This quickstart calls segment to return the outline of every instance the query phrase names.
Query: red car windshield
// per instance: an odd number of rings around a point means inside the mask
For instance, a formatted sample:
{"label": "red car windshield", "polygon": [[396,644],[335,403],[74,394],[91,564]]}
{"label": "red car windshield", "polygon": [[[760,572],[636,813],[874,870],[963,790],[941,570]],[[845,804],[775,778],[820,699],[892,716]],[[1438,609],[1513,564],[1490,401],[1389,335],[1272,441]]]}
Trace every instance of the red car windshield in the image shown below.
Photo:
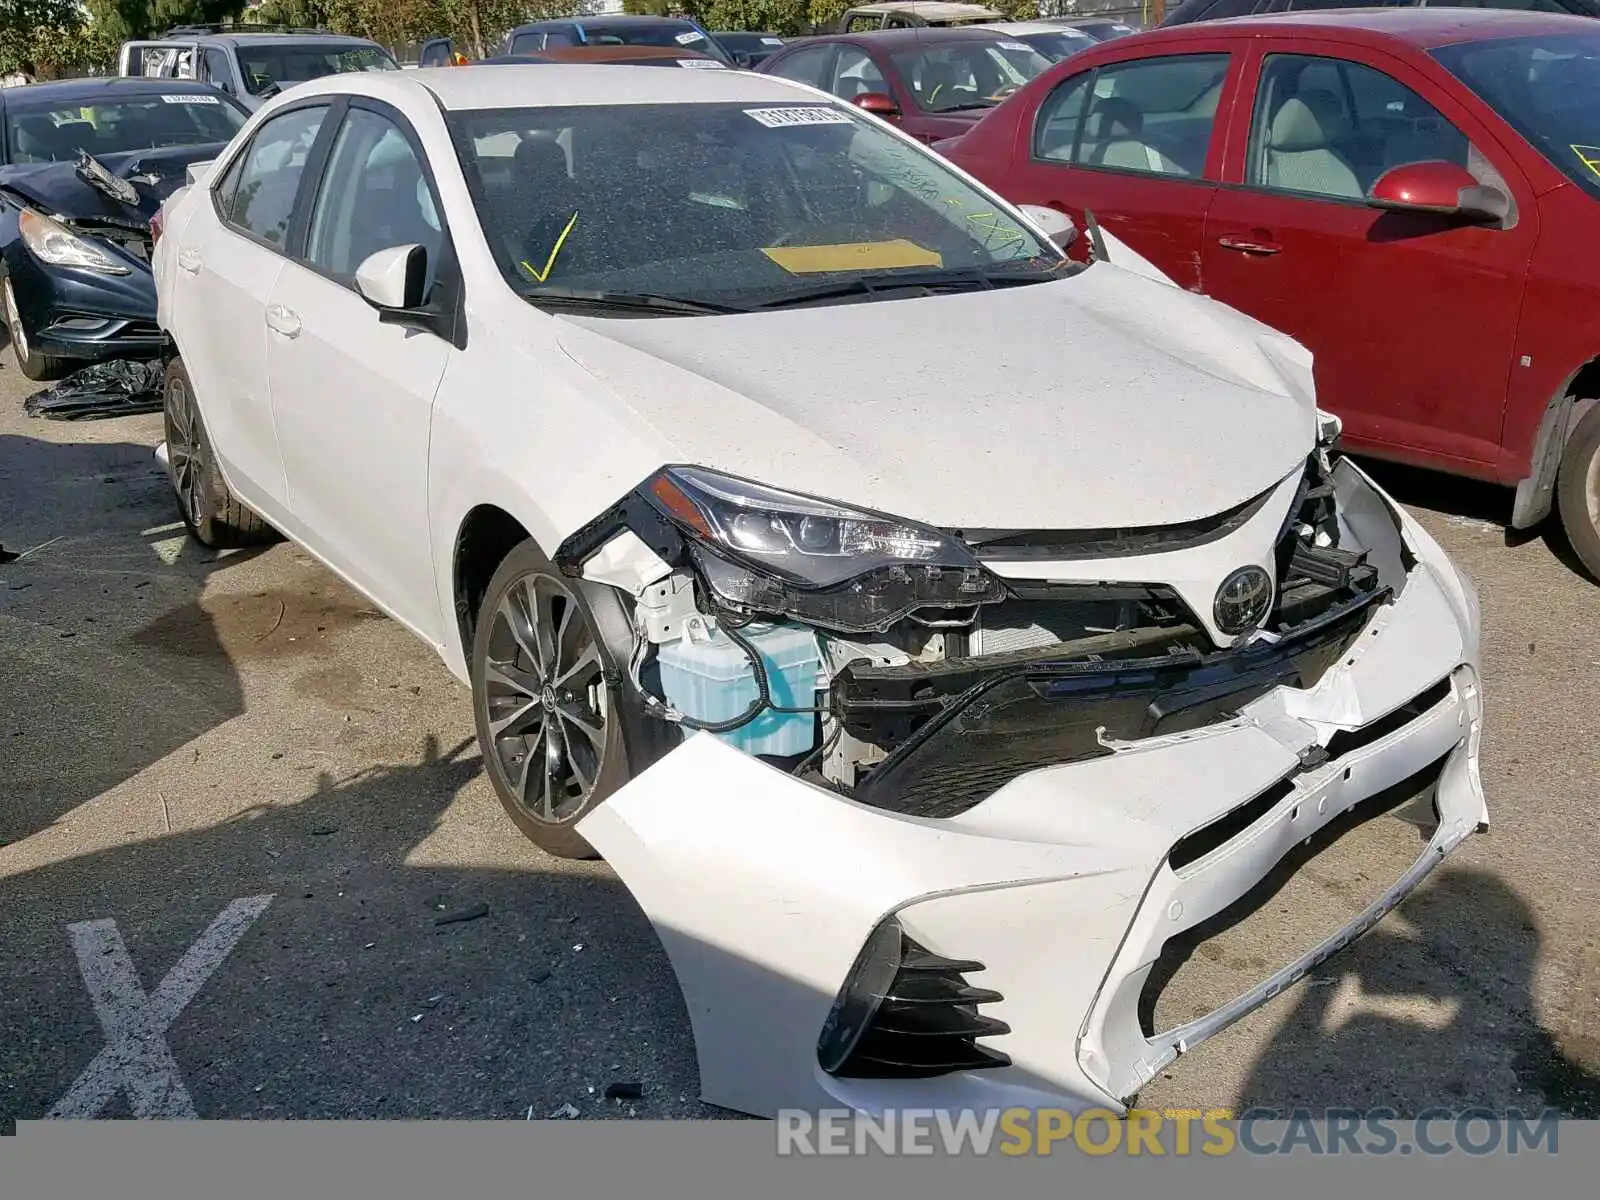
{"label": "red car windshield", "polygon": [[1560,34],[1462,43],[1435,49],[1432,55],[1495,110],[1554,165],[1593,196],[1600,197],[1600,33],[1564,31]]}

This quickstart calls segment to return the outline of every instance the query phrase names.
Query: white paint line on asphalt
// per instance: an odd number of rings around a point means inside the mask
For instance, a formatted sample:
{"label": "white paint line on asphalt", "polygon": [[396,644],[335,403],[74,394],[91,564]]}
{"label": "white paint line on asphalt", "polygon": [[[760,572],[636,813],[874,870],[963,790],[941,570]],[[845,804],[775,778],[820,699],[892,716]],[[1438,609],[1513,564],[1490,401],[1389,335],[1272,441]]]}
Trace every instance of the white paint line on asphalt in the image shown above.
{"label": "white paint line on asphalt", "polygon": [[96,1117],[119,1090],[125,1092],[136,1118],[192,1119],[198,1116],[165,1037],[165,1032],[272,900],[272,894],[236,899],[220,913],[147,998],[114,920],[105,919],[74,923],[67,927],[84,980],[107,1041],[65,1096],[46,1114],[51,1119],[86,1119]]}
{"label": "white paint line on asphalt", "polygon": [[171,533],[184,530],[184,526],[182,521],[179,521],[150,528],[141,532],[141,536],[147,537],[165,533]]}

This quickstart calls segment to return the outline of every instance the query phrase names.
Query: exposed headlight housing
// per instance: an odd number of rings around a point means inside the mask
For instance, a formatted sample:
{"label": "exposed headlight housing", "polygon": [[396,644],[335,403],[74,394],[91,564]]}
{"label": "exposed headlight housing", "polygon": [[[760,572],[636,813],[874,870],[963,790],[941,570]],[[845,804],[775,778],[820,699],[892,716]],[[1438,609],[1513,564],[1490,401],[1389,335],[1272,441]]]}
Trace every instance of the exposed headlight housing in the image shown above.
{"label": "exposed headlight housing", "polygon": [[105,274],[124,275],[132,273],[129,268],[89,241],[77,235],[60,223],[33,210],[23,209],[19,214],[19,233],[24,244],[35,257],[47,264],[89,270]]}
{"label": "exposed headlight housing", "polygon": [[653,476],[640,491],[643,498],[685,536],[704,580],[720,602],[742,611],[781,613],[824,627],[851,632],[881,631],[917,609],[967,610],[1005,598],[1005,586],[980,565],[962,541],[934,528],[812,497],[782,491],[696,467],[670,467]]}

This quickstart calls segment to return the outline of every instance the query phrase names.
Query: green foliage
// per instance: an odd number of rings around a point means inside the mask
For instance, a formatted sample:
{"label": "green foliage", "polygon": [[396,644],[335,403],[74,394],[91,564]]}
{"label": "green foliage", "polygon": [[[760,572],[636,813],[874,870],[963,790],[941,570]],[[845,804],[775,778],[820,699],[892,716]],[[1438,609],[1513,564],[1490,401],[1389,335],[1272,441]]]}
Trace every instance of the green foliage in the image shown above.
{"label": "green foliage", "polygon": [[791,37],[804,32],[809,17],[808,0],[712,0],[702,10],[701,18],[709,29],[735,31],[742,30],[768,32]]}
{"label": "green foliage", "polygon": [[91,24],[75,0],[0,0],[0,74],[22,73],[32,79],[46,79],[82,73],[93,68],[102,68],[115,56],[116,44]]}
{"label": "green foliage", "polygon": [[835,32],[845,11],[852,6],[851,0],[808,0],[808,20],[818,33]]}

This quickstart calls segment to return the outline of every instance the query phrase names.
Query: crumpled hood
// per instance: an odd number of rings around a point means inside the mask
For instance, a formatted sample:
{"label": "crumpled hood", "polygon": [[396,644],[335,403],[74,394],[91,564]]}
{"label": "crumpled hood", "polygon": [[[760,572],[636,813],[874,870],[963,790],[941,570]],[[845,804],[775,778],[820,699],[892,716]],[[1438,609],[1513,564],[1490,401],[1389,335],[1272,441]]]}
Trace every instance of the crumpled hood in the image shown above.
{"label": "crumpled hood", "polygon": [[164,201],[185,182],[188,165],[217,157],[225,142],[151,149],[96,157],[111,173],[132,183],[140,199],[137,206],[123,203],[80,177],[76,161],[16,165],[0,168],[0,188],[14,192],[46,214],[77,220],[103,220],[145,227]]}
{"label": "crumpled hood", "polygon": [[1208,517],[1262,493],[1298,466],[1315,444],[1315,406],[1309,354],[1295,342],[1214,301],[1102,264],[1059,282],[981,292],[722,316],[646,319],[567,317],[560,341],[567,353],[660,436],[663,462],[691,463],[950,529],[1070,529],[1162,525]]}

